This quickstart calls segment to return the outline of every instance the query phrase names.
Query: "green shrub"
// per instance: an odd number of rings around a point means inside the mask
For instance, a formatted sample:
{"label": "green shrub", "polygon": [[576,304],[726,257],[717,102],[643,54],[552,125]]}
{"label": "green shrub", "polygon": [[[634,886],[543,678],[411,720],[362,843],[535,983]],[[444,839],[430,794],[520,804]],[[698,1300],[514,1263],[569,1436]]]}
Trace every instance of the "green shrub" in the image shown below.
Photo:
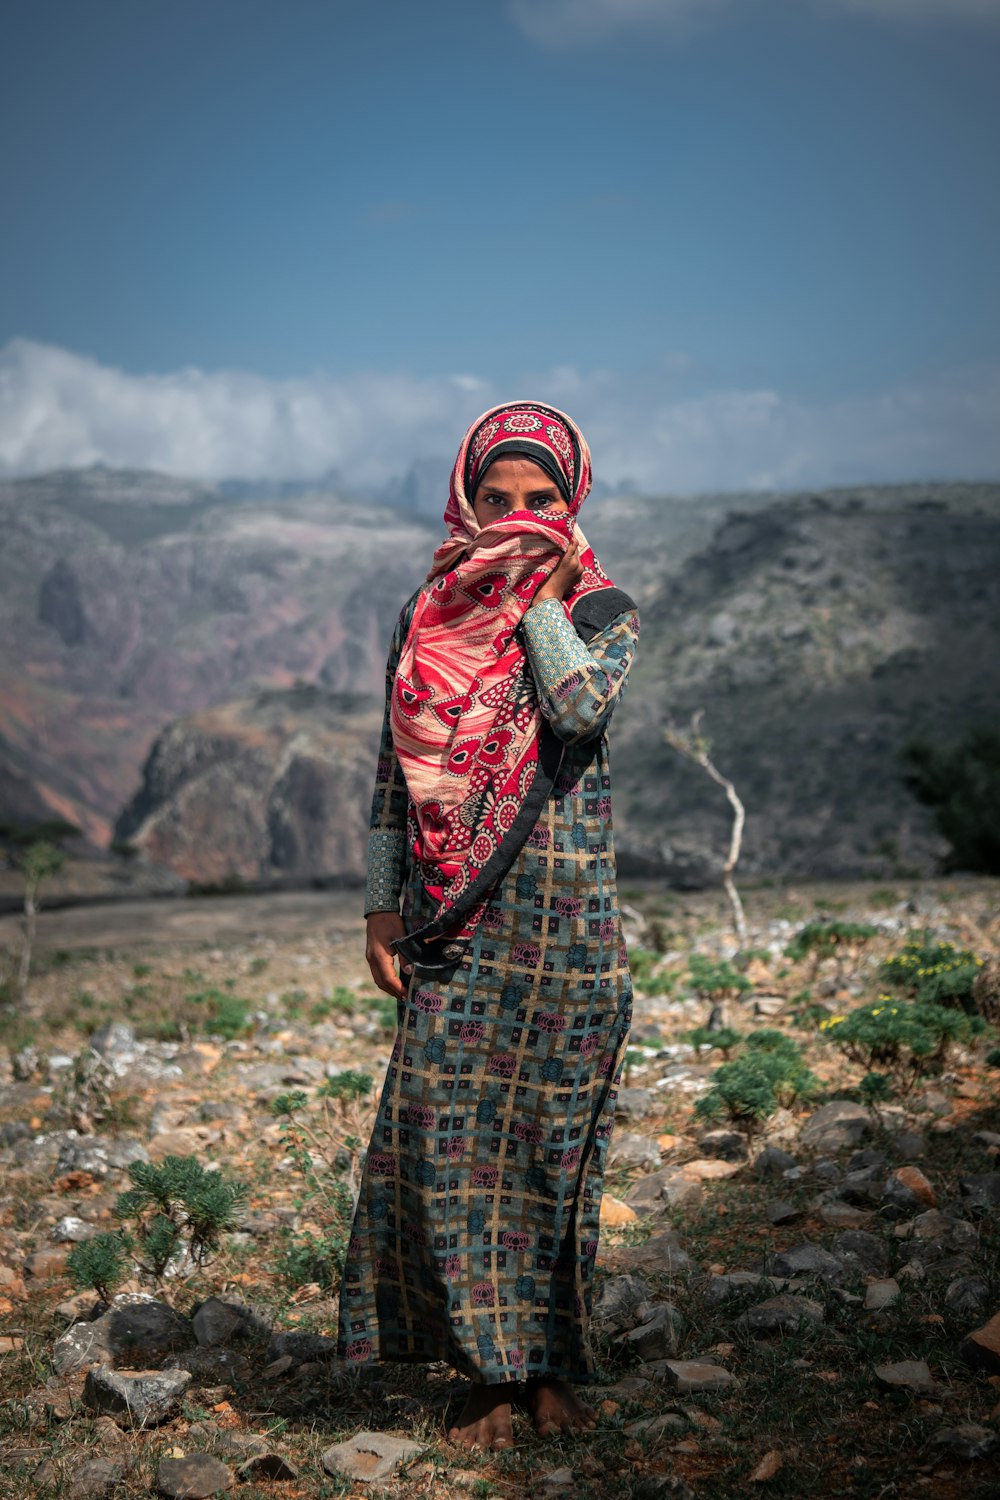
{"label": "green shrub", "polygon": [[940,1072],[954,1043],[968,1040],[978,1030],[964,1013],[937,1005],[897,1000],[883,994],[876,1002],[860,1007],[843,1016],[834,1016],[821,1023],[820,1031],[848,1058],[869,1072],[882,1072],[891,1076],[904,1093],[921,1077]]}
{"label": "green shrub", "polygon": [[816,921],[807,923],[785,948],[785,956],[794,961],[800,961],[812,955],[817,963],[821,960],[835,955],[840,948],[864,943],[878,934],[878,928],[868,924],[838,920],[824,922]]}
{"label": "green shrub", "polygon": [[891,1079],[888,1075],[877,1072],[870,1072],[861,1079],[857,1089],[862,1102],[872,1107],[888,1102],[893,1098],[895,1092]]}
{"label": "green shrub", "polygon": [[692,988],[702,997],[711,1000],[738,996],[751,992],[753,984],[727,961],[717,961],[700,954],[693,954],[689,961],[688,977]]}
{"label": "green shrub", "polygon": [[953,942],[935,942],[930,934],[924,933],[920,937],[907,941],[900,953],[889,958],[880,965],[879,974],[882,981],[912,995],[920,1002],[963,1008],[970,1015],[976,1013],[973,989],[974,980],[983,961],[970,950],[957,948]]}
{"label": "green shrub", "polygon": [[373,1079],[371,1075],[353,1070],[345,1070],[327,1078],[317,1091],[318,1097],[324,1097],[339,1101],[345,1104],[355,1100],[363,1100],[371,1093]]}
{"label": "green shrub", "polygon": [[674,980],[672,975],[657,971],[662,956],[653,949],[634,947],[629,949],[629,969],[636,989],[645,995],[654,996],[669,994],[673,987]]}
{"label": "green shrub", "polygon": [[790,1042],[790,1049],[757,1049],[719,1067],[712,1076],[712,1088],[695,1104],[696,1112],[709,1120],[725,1118],[749,1134],[780,1107],[790,1107],[796,1100],[810,1098],[818,1087],[816,1079],[806,1066],[796,1045]]}
{"label": "green shrub", "polygon": [[159,1282],[172,1258],[185,1248],[199,1267],[218,1249],[222,1234],[237,1227],[238,1216],[246,1201],[247,1187],[243,1182],[225,1178],[219,1170],[206,1170],[195,1157],[169,1155],[160,1163],[132,1162],[127,1169],[133,1186],[119,1195],[112,1211],[116,1220],[131,1221],[131,1230],[120,1231],[124,1242],[136,1257],[143,1272]]}
{"label": "green shrub", "polygon": [[703,1025],[684,1034],[684,1039],[699,1051],[704,1047],[721,1051],[727,1058],[730,1051],[742,1041],[742,1034],[729,1027],[723,1027],[714,1031]]}
{"label": "green shrub", "polygon": [[202,1021],[202,1027],[209,1034],[218,1035],[227,1040],[232,1040],[253,1030],[253,1022],[250,1013],[250,1002],[223,989],[211,987],[204,990],[188,994],[185,998],[188,1004],[201,1008],[205,1007],[206,1013]]}
{"label": "green shrub", "polygon": [[67,1258],[67,1271],[72,1284],[79,1290],[94,1289],[104,1302],[110,1302],[116,1289],[128,1276],[132,1264],[128,1241],[119,1233],[102,1233],[75,1246]]}

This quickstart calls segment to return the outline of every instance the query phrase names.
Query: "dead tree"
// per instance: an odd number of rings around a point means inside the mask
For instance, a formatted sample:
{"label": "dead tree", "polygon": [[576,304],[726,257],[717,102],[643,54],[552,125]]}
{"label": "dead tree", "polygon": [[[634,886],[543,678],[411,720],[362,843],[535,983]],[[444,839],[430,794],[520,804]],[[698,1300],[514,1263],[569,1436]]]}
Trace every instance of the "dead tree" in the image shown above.
{"label": "dead tree", "polygon": [[704,710],[699,710],[692,715],[689,729],[679,730],[671,723],[664,732],[664,741],[679,753],[701,767],[718,786],[722,787],[733,810],[733,824],[729,850],[723,869],[723,886],[731,906],[737,938],[741,949],[747,946],[747,927],[742,903],[733,879],[733,873],[739,857],[745,820],[745,810],[732,782],[720,773],[710,758],[710,742],[700,729]]}

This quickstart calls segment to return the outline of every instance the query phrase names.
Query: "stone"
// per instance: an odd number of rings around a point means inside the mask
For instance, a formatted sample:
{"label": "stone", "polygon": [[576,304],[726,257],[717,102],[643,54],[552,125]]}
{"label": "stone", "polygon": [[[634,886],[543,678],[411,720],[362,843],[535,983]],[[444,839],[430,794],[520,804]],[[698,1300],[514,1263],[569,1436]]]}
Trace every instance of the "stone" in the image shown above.
{"label": "stone", "polygon": [[777,1449],[772,1449],[767,1451],[749,1476],[750,1482],[765,1482],[773,1478],[783,1466],[784,1460],[781,1451]]}
{"label": "stone", "polygon": [[337,1340],[323,1335],[292,1330],[274,1333],[268,1343],[264,1361],[269,1364],[289,1353],[299,1363],[310,1361],[328,1362],[336,1359]]}
{"label": "stone", "polygon": [[53,1226],[49,1233],[49,1238],[58,1243],[81,1243],[92,1238],[99,1232],[96,1226],[76,1216],[69,1215],[62,1218]]}
{"label": "stone", "polygon": [[92,1033],[89,1042],[90,1048],[101,1056],[109,1059],[126,1055],[130,1057],[136,1053],[138,1044],[135,1031],[127,1023],[120,1021],[109,1021]]}
{"label": "stone", "polygon": [[835,1100],[815,1111],[803,1127],[800,1138],[802,1146],[815,1151],[834,1151],[849,1147],[855,1147],[873,1132],[873,1122],[871,1111],[866,1107],[853,1101]]}
{"label": "stone", "polygon": [[933,1394],[937,1389],[928,1365],[923,1360],[906,1360],[878,1366],[874,1369],[875,1376],[880,1385],[888,1389],[909,1389],[919,1394]]}
{"label": "stone", "polygon": [[95,1365],[88,1370],[83,1391],[83,1402],[91,1410],[113,1416],[120,1425],[142,1428],[160,1425],[174,1416],[179,1408],[181,1398],[191,1382],[191,1374],[183,1370],[151,1370],[135,1372],[116,1371],[105,1365]]}
{"label": "stone", "polygon": [[1000,1375],[1000,1313],[997,1313],[984,1324],[968,1335],[961,1345],[959,1352],[964,1360],[974,1368],[983,1369],[994,1375]]}
{"label": "stone", "polygon": [[960,1190],[969,1207],[985,1213],[1000,1206],[1000,1171],[967,1176],[960,1179]]}
{"label": "stone", "polygon": [[642,1362],[671,1357],[678,1352],[683,1322],[681,1314],[673,1304],[668,1302],[655,1305],[650,1312],[650,1316],[641,1324],[620,1337],[619,1342],[627,1349],[633,1350]]}
{"label": "stone", "polygon": [[654,1170],[660,1167],[662,1158],[659,1147],[647,1137],[633,1132],[620,1132],[616,1130],[613,1134],[607,1160],[609,1166],[622,1165]]}
{"label": "stone", "polygon": [[874,1211],[859,1209],[839,1200],[833,1200],[821,1204],[818,1209],[819,1217],[829,1228],[844,1229],[858,1229],[871,1222],[875,1216]]}
{"label": "stone", "polygon": [[907,1190],[913,1199],[925,1208],[934,1208],[939,1205],[934,1187],[924,1173],[918,1167],[907,1165],[897,1169],[889,1175],[886,1185],[887,1195],[896,1184]]}
{"label": "stone", "polygon": [[548,1472],[538,1478],[536,1482],[539,1492],[543,1494],[554,1494],[561,1489],[574,1485],[574,1473],[572,1467],[564,1466]]}
{"label": "stone", "polygon": [[65,1270],[69,1253],[67,1249],[52,1247],[38,1250],[28,1256],[24,1262],[25,1275],[37,1280],[46,1280],[60,1276]]}
{"label": "stone", "polygon": [[941,1428],[929,1439],[932,1445],[943,1447],[956,1457],[965,1461],[975,1461],[988,1457],[1000,1449],[1000,1437],[995,1430],[973,1423],[965,1423],[952,1428]]}
{"label": "stone", "polygon": [[1000,1133],[987,1130],[980,1130],[973,1133],[972,1139],[978,1144],[982,1145],[988,1150],[991,1148],[996,1149],[1000,1149]]}
{"label": "stone", "polygon": [[871,1282],[866,1289],[864,1300],[864,1310],[876,1312],[892,1306],[898,1301],[901,1294],[899,1283],[892,1277]]}
{"label": "stone", "polygon": [[879,1273],[888,1270],[890,1258],[888,1248],[883,1240],[864,1230],[852,1229],[839,1233],[832,1243],[831,1250],[845,1269]]}
{"label": "stone", "polygon": [[956,1278],[950,1282],[945,1292],[944,1299],[945,1306],[951,1311],[963,1317],[980,1316],[984,1313],[988,1305],[989,1289],[987,1282],[979,1276],[968,1275]]}
{"label": "stone", "polygon": [[673,1233],[667,1232],[651,1238],[641,1245],[616,1247],[607,1258],[606,1263],[623,1271],[644,1273],[650,1275],[674,1275],[692,1270],[693,1264],[690,1256],[681,1246]]}
{"label": "stone", "polygon": [[164,1359],[162,1368],[187,1370],[200,1385],[245,1386],[252,1378],[255,1366],[245,1355],[226,1346],[197,1346],[181,1351]]}
{"label": "stone", "polygon": [[763,1177],[776,1177],[798,1166],[796,1158],[777,1146],[767,1145],[757,1156],[753,1164],[753,1169],[756,1175]]}
{"label": "stone", "polygon": [[621,1227],[626,1224],[638,1222],[638,1215],[635,1209],[606,1192],[602,1197],[600,1207],[599,1220],[601,1227]]}
{"label": "stone", "polygon": [[128,1364],[139,1349],[147,1357],[172,1351],[191,1343],[191,1329],[188,1321],[167,1304],[144,1292],[124,1292],[115,1296],[106,1313],[93,1321],[76,1323],[56,1340],[53,1350],[53,1363],[58,1373],[66,1375],[98,1363],[117,1367]]}
{"label": "stone", "polygon": [[680,1393],[693,1393],[701,1391],[717,1391],[729,1389],[738,1384],[736,1377],[726,1369],[710,1362],[665,1360],[664,1365],[664,1379]]}
{"label": "stone", "polygon": [[644,1118],[652,1112],[656,1103],[655,1095],[651,1089],[633,1087],[624,1087],[619,1089],[615,1103],[615,1117],[631,1120]]}
{"label": "stone", "polygon": [[625,1426],[624,1431],[627,1436],[635,1438],[642,1438],[649,1442],[668,1436],[673,1436],[679,1431],[686,1431],[690,1425],[687,1418],[681,1412],[665,1411],[653,1416],[637,1420]]}
{"label": "stone", "polygon": [[192,1326],[198,1345],[209,1346],[223,1343],[257,1334],[271,1334],[271,1325],[252,1309],[242,1302],[210,1296],[192,1315]]}
{"label": "stone", "polygon": [[173,1500],[201,1500],[232,1488],[233,1476],[228,1467],[218,1459],[202,1452],[177,1458],[165,1458],[160,1461],[156,1475],[156,1492]]}
{"label": "stone", "polygon": [[847,1173],[836,1192],[837,1198],[853,1206],[865,1208],[875,1208],[881,1203],[885,1192],[885,1179],[881,1169],[869,1167]]}
{"label": "stone", "polygon": [[911,1236],[919,1240],[929,1241],[946,1240],[949,1236],[955,1220],[933,1208],[917,1215],[907,1227]]}
{"label": "stone", "polygon": [[903,1130],[894,1136],[893,1145],[895,1153],[905,1161],[909,1162],[920,1159],[926,1152],[926,1142],[921,1132],[910,1130]]}
{"label": "stone", "polygon": [[738,1296],[758,1289],[763,1286],[771,1287],[772,1281],[761,1273],[749,1272],[733,1272],[713,1276],[706,1286],[703,1297],[706,1306],[712,1308],[720,1306]]}
{"label": "stone", "polygon": [[149,1153],[140,1141],[126,1137],[111,1137],[91,1135],[80,1136],[68,1135],[61,1144],[55,1165],[56,1176],[85,1171],[96,1180],[104,1180],[114,1171],[122,1170],[135,1161],[149,1161]]}
{"label": "stone", "polygon": [[403,1464],[413,1462],[424,1450],[425,1445],[379,1432],[362,1432],[343,1442],[330,1446],[322,1455],[323,1468],[328,1474],[338,1474],[367,1483],[381,1482],[393,1476]]}
{"label": "stone", "polygon": [[765,1273],[784,1277],[815,1276],[827,1281],[833,1281],[842,1276],[844,1268],[839,1258],[829,1253],[821,1246],[806,1242],[787,1251],[776,1253],[768,1257],[764,1268]]}
{"label": "stone", "polygon": [[742,1161],[725,1160],[718,1158],[694,1159],[682,1164],[677,1169],[680,1175],[698,1182],[722,1180],[729,1178],[741,1171],[744,1165]]}
{"label": "stone", "polygon": [[242,1464],[237,1471],[238,1479],[247,1482],[257,1480],[284,1481],[296,1480],[300,1475],[297,1467],[280,1454],[269,1451],[253,1455]]}
{"label": "stone", "polygon": [[703,1199],[703,1188],[697,1179],[684,1176],[681,1169],[671,1166],[639,1178],[629,1189],[626,1198],[628,1205],[641,1214],[661,1212],[670,1207],[697,1207]]}
{"label": "stone", "polygon": [[754,1336],[764,1336],[795,1331],[805,1326],[816,1326],[824,1322],[824,1310],[821,1304],[808,1298],[785,1293],[770,1298],[748,1309],[736,1322],[735,1326],[739,1331],[749,1333]]}
{"label": "stone", "polygon": [[776,1227],[794,1222],[803,1216],[803,1211],[800,1207],[785,1200],[772,1200],[766,1204],[765,1212],[770,1223]]}
{"label": "stone", "polygon": [[698,1139],[698,1146],[706,1157],[712,1157],[732,1162],[746,1162],[748,1155],[748,1144],[745,1136],[738,1131],[722,1128],[704,1132]]}
{"label": "stone", "polygon": [[606,1328],[613,1333],[626,1331],[644,1320],[645,1311],[652,1303],[651,1294],[646,1284],[639,1278],[625,1274],[606,1277],[593,1303],[592,1320],[596,1326]]}
{"label": "stone", "polygon": [[114,1489],[125,1476],[125,1463],[99,1457],[72,1464],[72,1479],[66,1492],[67,1500],[96,1500]]}

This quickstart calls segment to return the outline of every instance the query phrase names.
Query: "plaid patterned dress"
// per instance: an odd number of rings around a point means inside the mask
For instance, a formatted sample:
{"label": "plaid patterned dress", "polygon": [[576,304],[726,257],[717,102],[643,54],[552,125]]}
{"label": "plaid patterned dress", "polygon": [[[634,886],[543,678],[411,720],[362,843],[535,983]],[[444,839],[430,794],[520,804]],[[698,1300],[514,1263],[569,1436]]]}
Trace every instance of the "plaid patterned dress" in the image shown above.
{"label": "plaid patterned dress", "polygon": [[[528,840],[498,887],[461,960],[451,970],[413,971],[369,1147],[340,1295],[340,1352],[355,1362],[444,1360],[479,1382],[494,1383],[543,1375],[585,1382],[594,1372],[587,1332],[604,1165],[631,1013],[631,986],[621,932],[613,852],[607,725],[626,682],[638,634],[638,619],[629,597],[614,588],[595,596],[588,621],[571,624],[561,603],[545,599],[526,612],[521,627],[543,714],[566,746],[557,783]],[[426,895],[406,860],[407,791],[393,752],[387,710],[373,805],[366,912],[401,909],[409,929],[430,917]],[[413,611],[413,600],[401,615],[387,663],[387,696]]]}

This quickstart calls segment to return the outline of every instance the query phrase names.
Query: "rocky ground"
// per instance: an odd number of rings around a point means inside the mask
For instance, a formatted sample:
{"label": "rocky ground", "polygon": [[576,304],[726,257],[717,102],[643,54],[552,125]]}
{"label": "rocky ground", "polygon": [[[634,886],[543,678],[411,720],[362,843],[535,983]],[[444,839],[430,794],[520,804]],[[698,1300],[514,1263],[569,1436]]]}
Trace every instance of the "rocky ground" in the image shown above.
{"label": "rocky ground", "polygon": [[[737,962],[747,988],[715,1017],[744,1035],[774,1028],[797,1040],[822,1089],[807,1105],[778,1110],[753,1136],[726,1123],[710,1127],[694,1112],[722,1058],[686,1039],[712,1009],[691,974],[691,956],[734,957],[721,899],[638,888],[626,892],[638,980],[633,1043],[610,1157],[594,1322],[601,1381],[588,1393],[601,1422],[586,1438],[538,1440],[524,1424],[511,1452],[470,1456],[443,1440],[462,1388],[448,1368],[348,1370],[335,1359],[337,1211],[333,1173],[350,1176],[373,1105],[322,1097],[324,1082],[352,1069],[379,1078],[391,1045],[394,1010],[366,984],[354,893],[170,902],[47,913],[27,1007],[6,1013],[0,1060],[0,1496],[66,1497],[172,1495],[295,1496],[722,1496],[983,1497],[997,1495],[1000,1454],[1000,1110],[990,1034],[953,1049],[944,1068],[870,1108],[857,1094],[861,1074],[819,1026],[879,994],[878,965],[924,928],[987,959],[1000,950],[997,882],[954,881],[892,886],[768,887],[747,892],[751,950]],[[180,1256],[159,1285],[139,1277],[123,1283],[109,1306],[71,1284],[66,1261],[75,1246],[108,1229],[131,1162],[186,1155],[249,1184],[238,1227],[202,1267]],[[784,950],[807,921],[868,922],[876,931],[824,958],[788,959]],[[16,924],[0,920],[0,943],[16,946]],[[299,1094],[293,1115],[274,1112]]]}

